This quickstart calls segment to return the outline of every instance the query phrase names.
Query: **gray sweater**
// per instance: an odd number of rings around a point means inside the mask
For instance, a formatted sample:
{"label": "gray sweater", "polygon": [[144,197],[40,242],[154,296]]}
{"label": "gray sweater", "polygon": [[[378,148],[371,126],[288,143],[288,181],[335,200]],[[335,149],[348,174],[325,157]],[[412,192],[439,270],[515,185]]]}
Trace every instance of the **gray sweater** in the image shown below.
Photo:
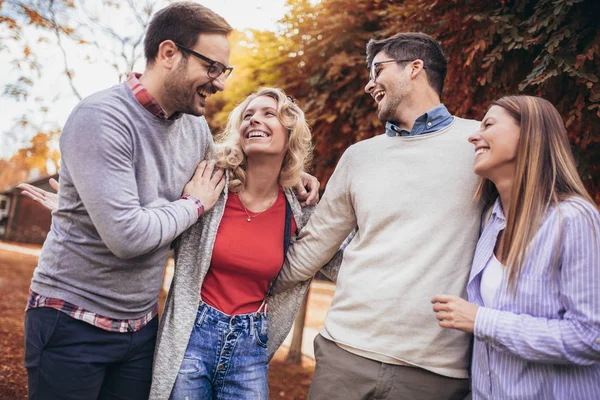
{"label": "gray sweater", "polygon": [[[160,323],[155,356],[150,399],[159,400],[168,399],[178,374],[193,328],[201,298],[200,289],[211,264],[211,256],[219,224],[223,215],[227,198],[227,191],[225,191],[212,209],[178,239],[176,243],[174,276],[165,305],[165,309]],[[308,288],[309,281],[303,281],[270,298],[268,304],[268,354],[270,359],[282,343],[291,329],[295,315]],[[298,231],[305,226],[314,207],[301,207],[294,193],[290,189],[285,189],[285,194],[291,207]],[[343,257],[340,249],[321,272],[335,281]]]}
{"label": "gray sweater", "polygon": [[45,242],[31,285],[32,290],[44,296],[61,299],[104,316],[117,319],[139,318],[149,312],[156,304],[170,242],[197,221],[197,208],[191,200],[179,200],[185,185],[193,175],[197,165],[212,147],[212,138],[205,119],[186,115],[172,122],[156,118],[138,102],[125,83],[87,97],[74,109],[65,125],[60,139],[61,161],[58,210],[53,213],[51,230]]}

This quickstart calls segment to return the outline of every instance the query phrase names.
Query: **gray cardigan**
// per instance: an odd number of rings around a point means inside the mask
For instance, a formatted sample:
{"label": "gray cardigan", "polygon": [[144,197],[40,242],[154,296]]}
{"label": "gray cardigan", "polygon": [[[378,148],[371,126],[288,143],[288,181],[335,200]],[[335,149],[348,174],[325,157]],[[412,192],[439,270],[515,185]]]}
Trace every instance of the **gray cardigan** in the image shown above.
{"label": "gray cardigan", "polygon": [[[158,333],[155,353],[150,400],[164,400],[169,398],[185,353],[201,300],[200,291],[204,279],[210,267],[212,251],[218,227],[224,212],[228,191],[224,190],[213,209],[200,218],[198,222],[181,235],[175,244],[175,270]],[[305,281],[271,297],[268,302],[268,355],[269,361],[285,339],[291,328],[297,311],[308,288],[310,281]],[[285,188],[284,192],[291,207],[298,231],[305,226],[314,207],[301,207],[293,191]],[[342,255],[340,251],[327,265],[322,272],[335,281],[341,263]],[[295,240],[295,233],[291,243]]]}

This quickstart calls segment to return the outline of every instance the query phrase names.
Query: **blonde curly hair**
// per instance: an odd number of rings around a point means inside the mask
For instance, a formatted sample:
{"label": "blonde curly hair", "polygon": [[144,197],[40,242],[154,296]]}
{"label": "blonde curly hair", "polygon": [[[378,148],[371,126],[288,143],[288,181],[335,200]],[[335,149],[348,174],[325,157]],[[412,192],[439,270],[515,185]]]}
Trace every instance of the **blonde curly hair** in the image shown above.
{"label": "blonde curly hair", "polygon": [[223,133],[217,137],[216,160],[217,166],[228,170],[230,175],[229,182],[229,189],[233,192],[239,192],[245,184],[246,176],[247,157],[242,150],[240,139],[239,129],[243,120],[243,114],[250,102],[259,97],[266,96],[274,99],[277,103],[277,118],[287,130],[289,134],[288,148],[282,164],[278,179],[279,184],[286,188],[292,187],[300,182],[301,176],[312,160],[312,150],[311,131],[306,121],[304,113],[291,97],[287,96],[283,90],[276,88],[262,88],[250,95],[230,113],[226,127]]}

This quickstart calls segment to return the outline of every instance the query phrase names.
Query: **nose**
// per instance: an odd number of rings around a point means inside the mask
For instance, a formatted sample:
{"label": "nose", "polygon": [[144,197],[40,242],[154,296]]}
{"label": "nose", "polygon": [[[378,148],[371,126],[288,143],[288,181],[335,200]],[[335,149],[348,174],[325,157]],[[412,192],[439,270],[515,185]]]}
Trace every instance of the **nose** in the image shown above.
{"label": "nose", "polygon": [[261,120],[259,118],[258,113],[254,113],[250,118],[250,125],[257,125],[261,123]]}
{"label": "nose", "polygon": [[469,136],[468,141],[472,144],[476,146],[479,141],[481,140],[480,131],[478,130]]}
{"label": "nose", "polygon": [[365,86],[364,91],[369,94],[371,94],[375,86],[375,83],[373,79],[369,78],[369,80]]}
{"label": "nose", "polygon": [[222,91],[224,90],[226,85],[226,81],[225,74],[222,74],[220,75],[212,81],[213,86],[214,86],[217,91]]}

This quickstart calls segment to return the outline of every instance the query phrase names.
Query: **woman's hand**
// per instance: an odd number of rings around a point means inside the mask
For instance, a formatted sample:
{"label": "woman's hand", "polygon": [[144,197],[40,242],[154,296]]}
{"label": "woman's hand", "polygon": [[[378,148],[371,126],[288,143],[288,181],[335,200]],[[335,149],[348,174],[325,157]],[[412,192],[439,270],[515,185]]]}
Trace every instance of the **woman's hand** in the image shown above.
{"label": "woman's hand", "polygon": [[460,330],[469,333],[473,333],[476,315],[479,307],[459,297],[448,295],[436,295],[431,301],[433,304],[433,311],[436,312],[436,317],[439,321],[439,325],[444,328],[451,328]]}
{"label": "woman's hand", "polygon": [[[50,211],[55,211],[58,207],[58,194],[50,192],[44,190],[26,183],[21,183],[17,187],[22,190],[22,194],[36,202],[37,202]],[[58,182],[54,179],[50,179],[49,182],[50,186],[58,192]]]}

